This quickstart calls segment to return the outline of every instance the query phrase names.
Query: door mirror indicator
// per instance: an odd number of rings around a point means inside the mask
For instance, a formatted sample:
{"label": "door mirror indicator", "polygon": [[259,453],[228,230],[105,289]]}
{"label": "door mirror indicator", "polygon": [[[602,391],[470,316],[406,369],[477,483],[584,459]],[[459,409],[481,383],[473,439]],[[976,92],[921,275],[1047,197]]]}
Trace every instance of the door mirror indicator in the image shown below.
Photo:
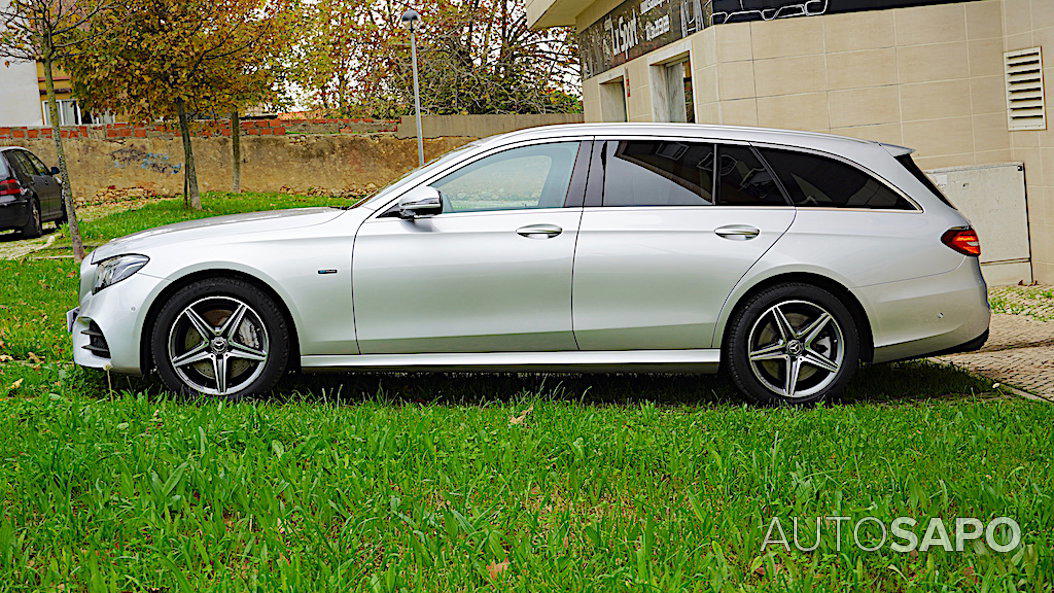
{"label": "door mirror indicator", "polygon": [[410,191],[399,199],[397,208],[400,218],[407,219],[413,219],[441,214],[443,208],[441,195],[438,189],[427,186],[420,186]]}

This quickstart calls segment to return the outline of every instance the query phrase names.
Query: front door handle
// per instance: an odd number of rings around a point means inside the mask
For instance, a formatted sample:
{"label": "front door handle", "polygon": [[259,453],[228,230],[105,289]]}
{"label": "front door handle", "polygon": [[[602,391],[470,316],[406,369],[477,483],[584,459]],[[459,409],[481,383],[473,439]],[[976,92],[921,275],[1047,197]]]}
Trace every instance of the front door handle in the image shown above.
{"label": "front door handle", "polygon": [[761,233],[758,228],[748,225],[735,224],[733,225],[728,225],[717,228],[714,232],[720,237],[732,240],[748,240],[756,237]]}
{"label": "front door handle", "polygon": [[562,233],[562,228],[558,226],[549,224],[537,224],[520,227],[516,232],[521,236],[534,239],[544,239],[556,237]]}

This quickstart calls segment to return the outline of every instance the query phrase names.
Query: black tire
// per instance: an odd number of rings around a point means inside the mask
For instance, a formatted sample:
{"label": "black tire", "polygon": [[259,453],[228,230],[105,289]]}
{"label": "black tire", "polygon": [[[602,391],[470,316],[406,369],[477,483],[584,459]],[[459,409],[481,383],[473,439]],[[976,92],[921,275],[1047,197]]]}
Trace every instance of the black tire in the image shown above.
{"label": "black tire", "polygon": [[28,209],[27,216],[27,220],[25,224],[21,229],[21,235],[25,238],[36,238],[41,236],[43,231],[42,226],[40,207],[36,198],[30,197],[27,203]]}
{"label": "black tire", "polygon": [[[185,395],[199,394],[233,400],[259,395],[269,390],[287,369],[290,352],[290,333],[287,321],[280,308],[268,294],[253,284],[236,279],[214,278],[196,282],[177,291],[162,307],[153,325],[150,340],[151,357],[159,375],[166,386],[173,391]],[[181,365],[179,372],[171,359],[170,347],[173,342],[178,345],[198,338],[186,327],[194,327],[186,312],[191,306],[213,330],[224,325],[241,303],[248,306],[245,317],[231,330],[232,334],[249,323],[249,332],[260,340],[249,345],[267,354],[261,364],[240,359],[239,347],[232,337],[225,348],[217,349],[212,341],[203,339],[194,347],[187,346],[187,352],[201,347],[211,356],[221,356],[229,362],[223,363],[225,382],[229,371],[231,383],[240,377],[243,383],[231,384],[225,391],[215,378],[209,383],[208,370],[216,371],[215,361],[207,361]],[[252,373],[235,374],[237,365],[254,365]],[[223,309],[217,307],[227,307],[225,319]]]}
{"label": "black tire", "polygon": [[[853,317],[843,302],[827,290],[805,283],[788,283],[767,288],[752,297],[736,310],[730,322],[723,349],[724,368],[740,391],[754,402],[766,405],[802,405],[813,404],[841,392],[859,366],[860,334]],[[777,315],[789,324],[789,330],[780,330]],[[810,328],[817,331],[806,346],[807,332]],[[813,325],[823,317],[823,312],[831,316],[821,325]],[[836,370],[820,368],[826,364]],[[789,377],[795,377],[794,382],[785,381]],[[752,352],[757,360],[750,361]]]}

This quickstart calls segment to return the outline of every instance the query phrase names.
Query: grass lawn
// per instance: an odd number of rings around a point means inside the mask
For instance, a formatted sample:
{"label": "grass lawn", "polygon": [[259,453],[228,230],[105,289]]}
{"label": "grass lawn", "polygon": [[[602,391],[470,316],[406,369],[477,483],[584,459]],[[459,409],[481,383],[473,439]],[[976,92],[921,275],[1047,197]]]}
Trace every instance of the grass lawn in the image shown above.
{"label": "grass lawn", "polygon": [[[740,405],[723,379],[687,376],[343,374],[287,378],[271,400],[234,404],[171,398],[150,382],[74,368],[62,313],[76,302],[76,269],[69,259],[0,261],[0,591],[538,591],[883,590],[1051,591],[1054,574],[1054,406],[1004,396],[987,381],[926,362],[864,368],[843,400],[808,410],[757,409]],[[930,517],[1014,518],[1021,526],[1023,546],[1005,555],[968,544],[961,553],[935,549],[910,553],[856,550],[851,535],[825,527],[821,544],[814,552],[761,547],[772,518],[802,520],[801,543],[813,543],[816,517],[876,517],[887,526],[898,516],[913,517],[920,540]],[[167,222],[236,211],[328,203],[320,198],[207,195],[205,213],[188,213],[172,200],[84,223],[90,243]],[[864,544],[878,543],[873,523],[859,533]]]}

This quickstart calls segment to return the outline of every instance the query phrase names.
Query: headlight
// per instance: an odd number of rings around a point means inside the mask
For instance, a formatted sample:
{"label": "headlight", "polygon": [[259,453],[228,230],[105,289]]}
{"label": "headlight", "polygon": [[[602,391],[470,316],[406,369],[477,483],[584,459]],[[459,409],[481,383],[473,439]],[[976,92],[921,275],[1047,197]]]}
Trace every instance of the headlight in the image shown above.
{"label": "headlight", "polygon": [[93,288],[93,293],[97,293],[103,289],[127,278],[139,271],[150,260],[147,256],[136,254],[130,254],[111,257],[98,262],[98,270]]}

